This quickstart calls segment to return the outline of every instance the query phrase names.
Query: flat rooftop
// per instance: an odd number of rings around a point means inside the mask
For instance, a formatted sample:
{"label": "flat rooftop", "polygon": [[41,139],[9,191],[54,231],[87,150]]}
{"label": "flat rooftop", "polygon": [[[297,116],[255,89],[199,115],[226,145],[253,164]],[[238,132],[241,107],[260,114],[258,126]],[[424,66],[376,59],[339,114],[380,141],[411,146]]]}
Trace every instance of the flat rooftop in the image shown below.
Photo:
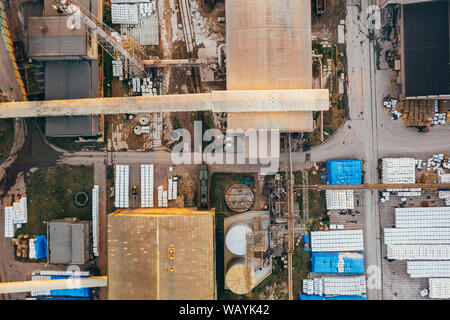
{"label": "flat rooftop", "polygon": [[404,53],[405,73],[404,94],[406,97],[415,96],[438,95],[450,94],[449,67],[450,56],[449,43],[449,8],[448,1],[438,1],[440,0],[421,3],[407,4],[403,5],[404,37]]}
{"label": "flat rooftop", "polygon": [[108,266],[108,299],[136,300],[211,300],[216,298],[215,276],[214,211],[197,211],[186,209],[157,208],[149,209],[119,210],[107,216]]}

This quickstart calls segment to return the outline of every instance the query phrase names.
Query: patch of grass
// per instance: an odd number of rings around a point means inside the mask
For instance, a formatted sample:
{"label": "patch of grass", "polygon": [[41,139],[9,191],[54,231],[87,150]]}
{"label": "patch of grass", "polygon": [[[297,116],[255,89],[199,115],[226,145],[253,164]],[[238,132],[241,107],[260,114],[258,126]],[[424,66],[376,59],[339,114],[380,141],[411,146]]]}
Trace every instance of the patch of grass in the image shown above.
{"label": "patch of grass", "polygon": [[[317,190],[308,190],[309,194],[309,202],[310,222],[310,230],[313,231],[319,230],[320,226],[320,222],[321,222],[328,217],[326,207],[326,203],[325,192],[321,192]],[[320,172],[316,173],[317,174],[312,174],[312,172],[308,172],[308,178],[310,184],[322,184],[322,181]]]}
{"label": "patch of grass", "polygon": [[12,147],[14,140],[14,120],[12,119],[0,119],[0,159],[7,157]]}
{"label": "patch of grass", "polygon": [[105,50],[101,49],[101,63],[103,70],[103,96],[106,97],[112,97],[112,82],[113,78],[112,67],[112,58]]}
{"label": "patch of grass", "polygon": [[294,299],[298,299],[299,294],[301,293],[302,287],[302,280],[307,278],[309,274],[312,270],[311,263],[311,253],[303,250],[305,244],[303,239],[297,247],[296,246],[293,256],[293,293]]}
{"label": "patch of grass", "polygon": [[77,193],[81,191],[86,192],[91,198],[93,184],[93,167],[81,167],[60,166],[49,168],[41,169],[33,173],[27,184],[27,192],[28,222],[16,232],[21,233],[27,233],[35,235],[46,234],[46,224],[43,222],[70,217],[75,217],[81,220],[91,220],[91,199],[85,207],[81,208],[77,207],[74,202],[74,198]]}
{"label": "patch of grass", "polygon": [[116,210],[115,205],[115,198],[114,194],[110,197],[111,192],[111,188],[114,188],[115,184],[114,167],[112,166],[107,166],[106,171],[106,184],[107,204],[107,214],[114,212]]}

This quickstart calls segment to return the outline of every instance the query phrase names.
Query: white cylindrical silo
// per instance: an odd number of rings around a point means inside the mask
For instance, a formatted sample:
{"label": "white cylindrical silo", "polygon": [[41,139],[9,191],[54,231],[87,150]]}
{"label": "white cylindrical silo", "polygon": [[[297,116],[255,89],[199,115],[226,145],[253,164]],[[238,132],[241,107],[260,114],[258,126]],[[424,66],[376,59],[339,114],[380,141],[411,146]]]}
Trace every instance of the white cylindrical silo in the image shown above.
{"label": "white cylindrical silo", "polygon": [[247,233],[252,232],[252,228],[245,222],[237,222],[230,227],[226,235],[225,241],[227,249],[232,253],[236,255],[245,255],[247,252],[247,248],[246,237]]}

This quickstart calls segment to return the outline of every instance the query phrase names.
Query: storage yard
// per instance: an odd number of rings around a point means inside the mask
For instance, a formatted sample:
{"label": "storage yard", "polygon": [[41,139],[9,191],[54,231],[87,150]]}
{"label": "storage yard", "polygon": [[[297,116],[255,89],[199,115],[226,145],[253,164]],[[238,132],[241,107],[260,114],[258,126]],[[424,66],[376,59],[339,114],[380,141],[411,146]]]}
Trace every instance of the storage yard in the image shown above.
{"label": "storage yard", "polygon": [[[448,291],[436,288],[441,284],[441,280],[435,279],[449,277],[444,270],[448,257],[448,248],[450,229],[448,230],[450,213],[448,205],[447,190],[424,190],[420,188],[408,189],[388,189],[381,193],[380,214],[380,226],[383,236],[382,256],[383,290],[383,298],[388,299],[413,299],[440,298],[449,298]],[[431,179],[435,183],[439,181],[447,181],[448,167],[448,156],[441,154],[436,154],[427,159],[400,158],[394,159],[382,159],[382,178],[384,183],[414,183]],[[445,280],[442,280],[442,288],[445,288]],[[435,290],[440,290],[438,295]]]}

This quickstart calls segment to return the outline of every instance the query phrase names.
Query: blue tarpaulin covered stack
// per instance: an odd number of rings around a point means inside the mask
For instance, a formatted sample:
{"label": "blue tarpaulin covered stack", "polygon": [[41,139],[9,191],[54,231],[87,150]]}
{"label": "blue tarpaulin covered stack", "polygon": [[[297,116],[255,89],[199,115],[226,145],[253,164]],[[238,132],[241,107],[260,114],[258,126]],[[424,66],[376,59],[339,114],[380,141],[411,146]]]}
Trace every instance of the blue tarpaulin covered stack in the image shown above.
{"label": "blue tarpaulin covered stack", "polygon": [[[312,273],[364,273],[364,253],[338,253],[318,252],[314,252],[311,257],[312,269]],[[343,263],[343,267],[339,268],[339,263],[340,259]]]}
{"label": "blue tarpaulin covered stack", "polygon": [[[51,290],[50,292],[51,296],[59,296],[78,297],[91,298],[91,288],[77,288],[75,289],[63,289]],[[66,279],[70,277],[68,276],[51,276],[51,280],[58,279]]]}
{"label": "blue tarpaulin covered stack", "polygon": [[357,159],[353,159],[351,160],[331,160],[326,162],[328,184],[332,185],[353,184],[362,184],[361,167],[361,160]]}
{"label": "blue tarpaulin covered stack", "polygon": [[36,297],[36,300],[92,300],[92,298],[80,297],[56,297],[50,296],[52,297]]}
{"label": "blue tarpaulin covered stack", "polygon": [[36,259],[42,259],[47,257],[47,240],[45,235],[39,235],[34,238],[34,243],[36,254]]}

